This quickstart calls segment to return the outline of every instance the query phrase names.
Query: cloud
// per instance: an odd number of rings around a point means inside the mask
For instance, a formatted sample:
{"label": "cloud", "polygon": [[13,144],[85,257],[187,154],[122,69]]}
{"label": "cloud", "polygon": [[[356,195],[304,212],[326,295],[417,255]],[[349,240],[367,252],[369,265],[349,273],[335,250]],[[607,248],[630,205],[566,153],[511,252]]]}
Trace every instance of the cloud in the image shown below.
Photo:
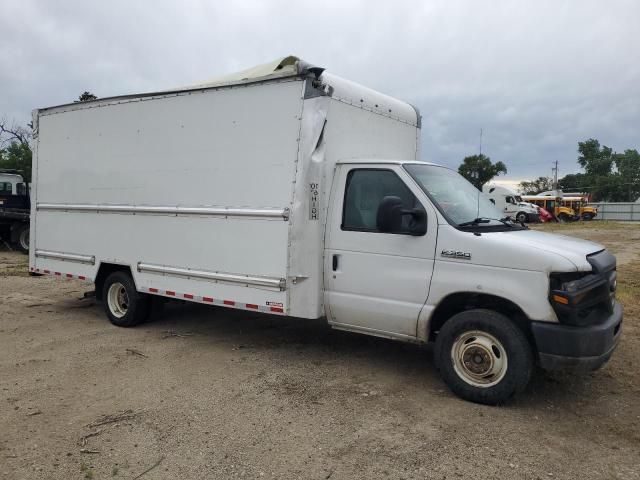
{"label": "cloud", "polygon": [[576,170],[576,143],[592,136],[617,150],[639,148],[637,130],[640,123],[640,47],[634,21],[640,17],[640,3],[633,1],[443,1],[260,1],[226,2],[157,0],[151,3],[114,0],[109,2],[4,0],[0,20],[0,114],[26,123],[32,108],[68,102],[87,89],[101,96],[153,90],[191,83],[293,53],[345,77],[418,105],[424,117],[422,157],[456,168],[464,156],[478,152],[479,132],[483,128],[483,153],[508,165],[509,177],[520,178],[549,174],[552,160],[560,160],[561,174]]}

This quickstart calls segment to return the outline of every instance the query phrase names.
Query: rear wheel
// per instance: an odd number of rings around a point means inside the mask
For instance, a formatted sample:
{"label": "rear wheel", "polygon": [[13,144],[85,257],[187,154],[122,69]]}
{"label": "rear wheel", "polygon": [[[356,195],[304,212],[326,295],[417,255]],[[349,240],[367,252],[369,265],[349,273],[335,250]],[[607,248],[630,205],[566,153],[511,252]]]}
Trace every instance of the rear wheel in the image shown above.
{"label": "rear wheel", "polygon": [[30,229],[28,224],[24,224],[18,228],[17,237],[16,235],[17,241],[17,245],[20,251],[28,254],[29,250],[30,233]]}
{"label": "rear wheel", "polygon": [[570,221],[570,217],[566,214],[564,213],[560,213],[558,217],[559,221],[562,222],[568,222]]}
{"label": "rear wheel", "polygon": [[523,390],[528,384],[533,368],[533,357],[530,345],[524,333],[505,316],[489,310],[476,309],[459,313],[448,320],[438,334],[436,342],[435,359],[445,382],[452,391],[463,399],[478,403],[493,405],[502,403]]}
{"label": "rear wheel", "polygon": [[105,311],[110,321],[115,325],[122,327],[131,327],[139,324],[143,322],[147,319],[150,308],[150,300],[149,296],[139,293],[136,289],[131,275],[123,271],[117,271],[110,274],[106,279],[103,285],[102,295]]}

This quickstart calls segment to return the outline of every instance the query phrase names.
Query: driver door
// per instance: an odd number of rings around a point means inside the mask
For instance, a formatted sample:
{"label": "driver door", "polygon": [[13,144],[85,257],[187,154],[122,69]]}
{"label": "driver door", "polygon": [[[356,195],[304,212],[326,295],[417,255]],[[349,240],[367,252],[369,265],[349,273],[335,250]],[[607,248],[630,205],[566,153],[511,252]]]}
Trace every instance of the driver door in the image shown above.
{"label": "driver door", "polygon": [[505,198],[504,216],[514,216],[517,212],[517,206],[515,202],[514,197],[508,194]]}
{"label": "driver door", "polygon": [[[427,298],[433,269],[437,224],[434,208],[400,165],[359,165],[338,165],[333,189],[325,242],[325,301],[329,323],[343,328],[400,337],[416,337],[418,316]],[[427,232],[421,236],[414,236],[408,233],[382,233],[377,226],[377,210],[384,197],[399,196],[405,209],[422,208],[426,212]],[[403,219],[403,223],[408,223],[411,218]]]}

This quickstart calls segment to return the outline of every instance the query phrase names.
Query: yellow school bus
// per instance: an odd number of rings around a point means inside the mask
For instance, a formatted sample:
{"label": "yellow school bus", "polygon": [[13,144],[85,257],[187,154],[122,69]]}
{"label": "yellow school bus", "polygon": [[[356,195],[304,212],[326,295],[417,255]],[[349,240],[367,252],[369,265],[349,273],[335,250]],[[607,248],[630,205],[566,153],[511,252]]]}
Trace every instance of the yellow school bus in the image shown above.
{"label": "yellow school bus", "polygon": [[562,205],[568,207],[572,209],[578,214],[580,219],[587,220],[591,220],[597,216],[597,207],[588,206],[586,197],[582,196],[564,196],[562,199]]}
{"label": "yellow school bus", "polygon": [[532,203],[544,209],[555,217],[559,221],[572,221],[578,218],[574,210],[570,207],[563,205],[563,201],[562,197],[550,196],[552,195],[544,196],[538,196],[526,195],[522,197],[523,201]]}

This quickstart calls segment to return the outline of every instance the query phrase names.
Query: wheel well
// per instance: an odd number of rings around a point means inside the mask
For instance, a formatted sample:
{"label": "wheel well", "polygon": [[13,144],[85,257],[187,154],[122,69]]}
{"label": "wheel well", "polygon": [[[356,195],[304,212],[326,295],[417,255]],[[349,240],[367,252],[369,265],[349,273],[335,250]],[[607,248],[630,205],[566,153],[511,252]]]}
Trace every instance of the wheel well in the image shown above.
{"label": "wheel well", "polygon": [[529,320],[525,313],[513,301],[498,296],[487,294],[481,294],[470,292],[462,292],[452,294],[444,298],[436,308],[431,317],[429,325],[429,341],[433,341],[446,321],[456,314],[470,309],[479,308],[489,309],[504,315],[514,322],[527,336],[531,342],[532,337]]}
{"label": "wheel well", "polygon": [[18,235],[22,228],[25,226],[29,227],[29,223],[20,221],[18,222],[14,222],[10,227],[10,239],[12,243],[14,243],[18,241]]}
{"label": "wheel well", "polygon": [[95,282],[95,295],[98,300],[102,300],[102,291],[104,283],[107,277],[112,273],[118,271],[122,271],[131,275],[131,270],[129,266],[125,265],[116,264],[108,263],[101,263],[96,276]]}

